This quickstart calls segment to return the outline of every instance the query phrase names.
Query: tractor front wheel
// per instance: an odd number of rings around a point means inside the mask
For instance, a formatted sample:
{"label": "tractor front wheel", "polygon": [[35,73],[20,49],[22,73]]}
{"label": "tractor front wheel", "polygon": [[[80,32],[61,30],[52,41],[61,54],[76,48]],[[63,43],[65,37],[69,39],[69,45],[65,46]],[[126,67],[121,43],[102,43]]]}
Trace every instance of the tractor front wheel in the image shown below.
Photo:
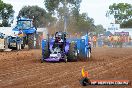
{"label": "tractor front wheel", "polygon": [[75,43],[71,43],[69,47],[68,58],[68,60],[73,61],[77,61],[78,57],[77,59],[78,55],[77,47]]}
{"label": "tractor front wheel", "polygon": [[21,49],[24,49],[25,45],[23,44],[21,44]]}
{"label": "tractor front wheel", "polygon": [[48,58],[50,54],[48,44],[47,42],[43,50],[42,51],[42,57],[43,55],[41,62],[42,63],[45,61],[43,60]]}

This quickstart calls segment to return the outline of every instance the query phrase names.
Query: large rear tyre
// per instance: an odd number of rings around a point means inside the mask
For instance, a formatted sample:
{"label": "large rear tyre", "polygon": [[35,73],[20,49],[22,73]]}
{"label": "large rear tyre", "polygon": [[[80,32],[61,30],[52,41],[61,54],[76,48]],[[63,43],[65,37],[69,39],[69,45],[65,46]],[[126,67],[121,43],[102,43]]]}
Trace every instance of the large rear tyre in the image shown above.
{"label": "large rear tyre", "polygon": [[33,49],[34,47],[34,35],[36,34],[32,33],[34,34],[29,34],[28,37],[28,45],[29,49]]}
{"label": "large rear tyre", "polygon": [[47,42],[43,50],[42,51],[42,58],[41,63],[42,63],[45,61],[43,60],[48,58],[50,54],[48,46],[48,44]]}
{"label": "large rear tyre", "polygon": [[77,61],[78,57],[78,53],[76,44],[72,42],[69,47],[68,57],[68,61]]}

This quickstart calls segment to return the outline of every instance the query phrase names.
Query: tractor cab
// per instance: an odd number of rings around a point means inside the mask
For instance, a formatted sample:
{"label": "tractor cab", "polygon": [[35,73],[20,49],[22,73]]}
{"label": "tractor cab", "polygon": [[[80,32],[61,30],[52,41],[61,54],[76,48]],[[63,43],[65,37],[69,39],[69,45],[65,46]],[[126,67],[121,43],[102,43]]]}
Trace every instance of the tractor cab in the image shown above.
{"label": "tractor cab", "polygon": [[22,39],[23,37],[22,44],[23,42],[22,47],[23,45],[22,49],[23,48],[26,46],[24,45],[28,45],[29,49],[33,49],[34,48],[36,43],[34,42],[36,42],[37,34],[37,30],[35,26],[33,24],[33,19],[26,18],[22,17],[18,17],[16,27],[11,30],[16,34],[21,34]]}
{"label": "tractor cab", "polygon": [[19,31],[19,29],[22,29],[23,33],[26,34],[31,34],[35,33],[36,29],[33,24],[33,19],[26,18],[20,17],[17,19],[17,23],[15,28],[13,28],[13,31]]}
{"label": "tractor cab", "polygon": [[29,20],[24,19],[26,20],[22,19],[21,19],[17,21],[17,25],[18,29],[28,29],[32,27],[33,27],[32,22],[33,21],[29,19]]}

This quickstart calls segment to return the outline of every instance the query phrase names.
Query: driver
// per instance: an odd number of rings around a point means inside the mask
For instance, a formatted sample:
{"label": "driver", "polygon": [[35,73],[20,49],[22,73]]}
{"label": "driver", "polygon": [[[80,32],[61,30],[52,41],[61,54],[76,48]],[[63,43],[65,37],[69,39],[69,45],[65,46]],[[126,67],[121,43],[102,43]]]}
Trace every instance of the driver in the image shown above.
{"label": "driver", "polygon": [[63,50],[63,46],[64,44],[63,45],[62,33],[57,32],[55,36],[55,44],[54,42],[53,48],[57,47],[61,48],[61,52]]}
{"label": "driver", "polygon": [[18,37],[19,35],[19,37],[23,37],[24,36],[23,33],[22,29],[19,29]]}

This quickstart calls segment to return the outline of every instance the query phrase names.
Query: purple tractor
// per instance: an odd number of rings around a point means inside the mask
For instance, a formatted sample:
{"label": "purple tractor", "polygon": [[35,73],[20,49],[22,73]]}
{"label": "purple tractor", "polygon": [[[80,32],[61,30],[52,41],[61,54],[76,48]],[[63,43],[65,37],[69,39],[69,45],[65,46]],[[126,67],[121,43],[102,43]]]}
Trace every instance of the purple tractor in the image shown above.
{"label": "purple tractor", "polygon": [[68,35],[64,32],[57,32],[56,31],[55,36],[54,38],[49,38],[49,36],[47,40],[43,40],[42,43],[42,60],[40,61],[45,62],[43,61],[54,62],[64,61],[66,62],[70,60],[77,60],[78,54],[77,46],[75,42],[72,42],[66,38],[66,35]]}

